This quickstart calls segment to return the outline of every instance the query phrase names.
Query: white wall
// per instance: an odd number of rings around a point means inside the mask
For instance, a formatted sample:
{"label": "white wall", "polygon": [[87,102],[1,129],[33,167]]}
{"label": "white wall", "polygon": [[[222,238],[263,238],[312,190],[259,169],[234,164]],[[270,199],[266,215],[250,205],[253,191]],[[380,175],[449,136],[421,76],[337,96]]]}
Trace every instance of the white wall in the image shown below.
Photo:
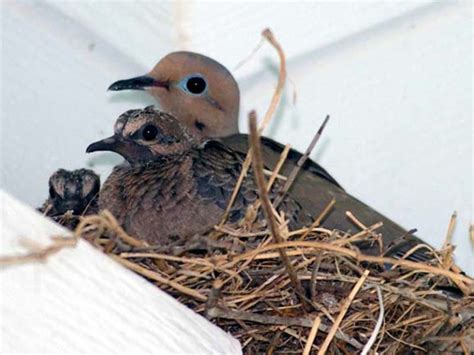
{"label": "white wall", "polygon": [[[2,186],[28,203],[38,205],[46,195],[48,175],[58,167],[75,168],[94,163],[97,170],[105,173],[116,159],[108,155],[91,157],[83,153],[87,144],[112,132],[112,125],[118,114],[129,108],[141,106],[153,102],[141,93],[106,93],[107,86],[115,80],[145,73],[160,57],[173,50],[190,49],[212,56],[232,69],[254,49],[263,27],[271,27],[287,52],[289,75],[296,86],[298,101],[292,104],[293,87],[288,85],[285,100],[277,118],[266,134],[303,150],[324,116],[329,113],[332,118],[314,156],[349,191],[408,228],[418,228],[420,236],[436,246],[441,246],[452,210],[458,211],[459,218],[454,240],[458,246],[457,261],[472,272],[473,248],[468,238],[468,227],[472,219],[472,14],[470,2],[383,2],[267,4],[252,3],[158,2],[151,3],[109,2],[98,3],[50,1],[41,3],[10,1],[2,3],[2,85],[1,122]],[[277,56],[267,44],[243,66],[235,71],[243,93],[241,128],[246,131],[246,113],[253,107],[262,115],[269,102],[276,80]]]}

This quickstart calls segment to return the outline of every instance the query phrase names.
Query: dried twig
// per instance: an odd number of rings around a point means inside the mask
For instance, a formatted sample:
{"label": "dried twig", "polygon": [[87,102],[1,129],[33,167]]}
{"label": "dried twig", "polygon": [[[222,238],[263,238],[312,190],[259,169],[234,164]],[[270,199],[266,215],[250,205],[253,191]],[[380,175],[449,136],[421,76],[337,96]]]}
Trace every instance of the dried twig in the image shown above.
{"label": "dried twig", "polygon": [[281,169],[285,162],[291,147],[289,144],[287,144],[280,155],[280,157],[267,184],[267,191],[270,191],[275,181],[278,176]]}
{"label": "dried twig", "polygon": [[454,230],[456,223],[457,217],[457,213],[458,212],[454,211],[451,217],[448,227],[444,244],[442,248],[443,249],[447,248],[448,246],[452,244],[452,238],[454,231]]}
{"label": "dried twig", "polygon": [[[324,250],[336,252],[342,255],[348,256],[360,261],[364,261],[373,263],[384,264],[384,263],[393,265],[402,266],[409,269],[432,274],[445,276],[451,279],[455,279],[471,287],[474,285],[474,280],[464,275],[453,272],[442,268],[407,260],[365,255],[350,249],[323,242],[303,241],[292,241],[270,245],[248,252],[237,257],[232,261],[235,262],[249,258],[253,258],[257,259],[271,257],[268,255],[261,255],[257,257],[256,255],[273,249],[293,247],[305,247],[310,248],[313,250],[303,251],[297,251],[292,255],[315,252],[315,250]],[[465,286],[463,290],[467,291]]]}
{"label": "dried twig", "polygon": [[295,180],[299,172],[310,155],[315,146],[319,140],[326,125],[329,119],[329,114],[325,119],[311,141],[304,154],[301,156],[296,165],[291,172],[277,199],[274,201],[274,206],[276,209],[284,198],[286,194]]}
{"label": "dried twig", "polygon": [[[313,328],[314,322],[312,319],[304,317],[291,317],[269,316],[256,313],[225,310],[219,307],[215,307],[208,312],[213,318],[237,319],[270,325],[300,326],[307,328]],[[339,331],[338,331],[335,337],[348,343],[358,349],[360,349],[364,346],[356,340]],[[329,332],[330,327],[320,324],[319,329],[325,332]]]}
{"label": "dried twig", "polygon": [[304,240],[315,228],[319,226],[322,221],[328,214],[334,206],[336,202],[337,201],[333,198],[324,209],[311,225],[302,236],[301,239]]}
{"label": "dried twig", "polygon": [[324,355],[329,346],[337,331],[340,324],[356,295],[359,290],[363,284],[369,273],[366,269],[363,274],[360,278],[343,304],[340,312],[323,343],[320,348],[318,355]]}
{"label": "dried twig", "polygon": [[163,277],[157,273],[138,265],[139,264],[134,263],[115,255],[109,255],[116,261],[130,269],[148,278],[158,282],[164,285],[167,285],[177,290],[182,293],[201,301],[206,301],[207,297],[198,292],[194,290],[184,286],[172,280],[167,279]]}
{"label": "dried twig", "polygon": [[349,237],[344,239],[337,240],[332,244],[340,246],[349,244],[362,240],[366,237],[371,234],[376,230],[382,227],[384,223],[380,222],[379,222]]}
{"label": "dried twig", "polygon": [[21,264],[33,262],[44,262],[51,256],[55,254],[65,248],[75,247],[77,243],[77,238],[65,237],[63,238],[51,238],[53,242],[52,244],[45,247],[39,246],[34,242],[28,239],[21,240],[21,244],[22,244],[29,249],[33,249],[33,251],[23,255],[8,256],[4,256],[0,257],[0,266],[5,266]]}
{"label": "dried twig", "polygon": [[457,215],[456,211],[454,211],[451,217],[446,235],[445,241],[442,248],[443,252],[442,264],[445,268],[449,269],[453,263],[452,258],[452,253],[453,249],[452,242],[452,237],[454,232],[455,224],[456,226]]}
{"label": "dried twig", "polygon": [[260,126],[258,131],[260,135],[265,128],[266,128],[274,114],[279,103],[280,102],[287,75],[286,68],[286,60],[284,52],[281,46],[276,39],[271,30],[267,28],[262,32],[262,36],[276,49],[279,56],[280,62],[278,83],[268,109]]}
{"label": "dried twig", "polygon": [[368,341],[362,350],[361,355],[367,355],[369,351],[375,342],[376,340],[384,319],[384,307],[382,294],[380,288],[381,287],[376,286],[376,290],[379,302],[379,315],[377,321],[377,322],[371,335]]}
{"label": "dried twig", "polygon": [[[249,115],[250,141],[250,145],[252,149],[253,159],[253,169],[257,186],[265,215],[273,237],[276,243],[283,243],[277,224],[273,215],[273,209],[269,199],[265,181],[263,174],[263,162],[261,154],[260,139],[257,129],[256,116],[254,111]],[[299,296],[302,302],[305,302],[304,291],[298,279],[291,263],[286,253],[283,249],[278,249],[283,264],[289,276],[295,291]]]}
{"label": "dried twig", "polygon": [[320,317],[316,317],[307,340],[305,347],[303,351],[303,355],[309,355],[316,336],[321,322],[321,318]]}

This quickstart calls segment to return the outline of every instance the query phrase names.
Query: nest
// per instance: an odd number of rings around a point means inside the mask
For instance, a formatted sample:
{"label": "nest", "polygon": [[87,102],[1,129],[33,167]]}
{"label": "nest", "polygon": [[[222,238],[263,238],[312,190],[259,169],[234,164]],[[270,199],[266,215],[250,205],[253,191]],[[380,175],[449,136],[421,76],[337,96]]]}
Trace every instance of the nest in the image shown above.
{"label": "nest", "polygon": [[[83,217],[75,230],[76,237],[84,238],[121,264],[137,273],[237,338],[246,354],[263,353],[364,353],[444,353],[454,351],[469,353],[474,349],[474,280],[466,276],[453,262],[453,248],[449,240],[456,220],[453,214],[444,248],[436,252],[426,245],[417,246],[399,260],[381,256],[363,255],[357,248],[357,242],[380,243],[380,235],[376,232],[382,223],[366,226],[348,212],[348,216],[359,230],[352,234],[323,228],[319,225],[332,209],[333,201],[319,214],[312,225],[300,230],[289,230],[284,215],[276,212],[275,201],[270,201],[266,192],[278,176],[278,168],[285,159],[285,150],[277,167],[266,182],[259,147],[259,134],[268,122],[280,98],[286,72],[283,52],[269,31],[264,31],[264,37],[277,48],[281,61],[279,85],[261,127],[257,130],[255,114],[250,116],[251,151],[244,164],[242,179],[251,163],[261,198],[247,210],[246,217],[237,224],[227,224],[225,216],[220,224],[204,235],[177,241],[165,247],[150,246],[126,233],[107,210],[97,215]],[[63,240],[44,250],[3,262],[20,262],[41,259],[73,243]],[[418,248],[429,248],[432,256],[431,262],[414,262],[405,259]],[[282,195],[287,191],[298,172],[299,167],[287,179]],[[322,132],[321,128],[303,157],[307,158]],[[262,209],[266,218],[258,218]],[[69,215],[59,221],[68,222]]]}
{"label": "nest", "polygon": [[[76,232],[123,265],[139,274],[240,340],[245,353],[337,353],[360,352],[364,349],[379,353],[431,352],[463,351],[468,354],[472,350],[474,327],[473,281],[458,270],[452,262],[452,247],[434,254],[431,263],[422,263],[361,254],[353,243],[365,239],[375,242],[379,237],[371,226],[353,235],[312,226],[304,229],[289,231],[284,223],[278,223],[282,242],[275,243],[274,236],[267,225],[255,221],[255,206],[251,206],[244,220],[237,224],[217,226],[207,234],[176,243],[165,248],[153,247],[126,234],[107,211],[83,219]],[[284,221],[284,216],[277,216],[276,221]],[[458,290],[454,295],[450,290]]]}
{"label": "nest", "polygon": [[[66,247],[74,247],[78,238],[84,238],[116,261],[145,278],[240,340],[245,354],[264,353],[381,353],[439,353],[456,352],[471,353],[474,346],[474,280],[466,276],[453,262],[453,247],[448,243],[456,216],[451,221],[445,246],[440,252],[432,251],[432,261],[423,263],[361,254],[354,243],[358,241],[378,242],[380,236],[375,232],[380,225],[364,226],[352,214],[347,216],[362,228],[360,232],[350,234],[317,226],[330,206],[324,210],[313,225],[303,229],[290,231],[286,225],[284,215],[277,215],[267,223],[255,217],[262,206],[258,203],[249,208],[245,218],[237,224],[222,223],[206,234],[179,241],[165,247],[151,246],[127,234],[108,211],[101,211],[99,215],[81,217],[73,238],[52,238],[55,242],[44,249],[28,239],[22,243],[33,252],[25,255],[0,258],[0,265],[41,261]],[[278,226],[276,231],[269,226],[274,222]],[[68,221],[70,216],[66,216],[60,221]],[[275,232],[281,240],[276,243]]]}
{"label": "nest", "polygon": [[[416,246],[400,260],[379,256],[362,255],[355,244],[362,241],[376,243],[382,239],[377,233],[380,223],[367,227],[349,212],[347,216],[361,230],[354,234],[321,228],[320,224],[330,212],[335,201],[331,201],[323,211],[313,211],[319,214],[312,225],[300,230],[289,230],[285,216],[275,208],[289,189],[320,136],[328,117],[316,134],[305,153],[286,180],[279,197],[270,202],[267,192],[275,180],[288,152],[287,147],[267,181],[260,149],[259,136],[271,118],[281,97],[286,74],[284,53],[271,32],[267,30],[262,34],[277,50],[280,57],[280,78],[270,106],[259,129],[254,111],[250,115],[250,149],[243,166],[242,173],[221,223],[206,234],[179,241],[165,247],[151,246],[126,234],[109,212],[103,210],[100,215],[83,218],[76,230],[76,235],[87,239],[118,262],[146,278],[190,308],[206,317],[239,340],[245,353],[363,353],[388,353],[461,351],[468,353],[474,348],[474,307],[473,296],[474,280],[466,276],[454,265],[450,238],[455,221],[453,215],[444,249],[437,253],[426,245]],[[260,199],[248,208],[245,218],[237,224],[226,224],[226,217],[242,181],[252,163]],[[433,257],[429,264],[405,260],[418,248],[429,248]],[[457,291],[457,296],[452,297],[440,289]],[[258,218],[262,209],[266,219]]]}

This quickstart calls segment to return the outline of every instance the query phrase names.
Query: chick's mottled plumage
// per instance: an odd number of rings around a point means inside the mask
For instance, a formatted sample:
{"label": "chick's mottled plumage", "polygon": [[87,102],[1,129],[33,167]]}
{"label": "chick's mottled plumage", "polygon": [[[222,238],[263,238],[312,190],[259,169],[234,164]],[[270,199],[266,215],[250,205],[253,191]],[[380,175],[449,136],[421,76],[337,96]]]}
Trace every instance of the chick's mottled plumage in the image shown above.
{"label": "chick's mottled plumage", "polygon": [[[174,236],[187,237],[207,231],[220,221],[229,201],[242,167],[242,156],[216,141],[202,142],[192,137],[173,116],[149,107],[142,110],[131,110],[125,113],[117,120],[114,136],[90,145],[87,151],[106,150],[115,151],[123,156],[126,160],[122,165],[116,166],[102,188],[99,203],[101,209],[109,209],[128,233],[154,244],[167,244]],[[244,181],[230,214],[231,221],[236,221],[244,216],[247,207],[257,199],[258,195],[252,174]],[[311,218],[303,212],[300,206],[289,197],[280,205],[294,226],[300,226],[311,222]],[[281,187],[276,183],[272,192]]]}
{"label": "chick's mottled plumage", "polygon": [[[100,186],[100,180],[99,176],[89,169],[81,169],[70,171],[63,169],[59,169],[50,176],[49,183],[49,196],[43,205],[39,210],[48,216],[68,227],[72,228],[78,223],[78,216],[97,213],[98,209],[98,197]],[[70,216],[65,216],[68,212]]]}

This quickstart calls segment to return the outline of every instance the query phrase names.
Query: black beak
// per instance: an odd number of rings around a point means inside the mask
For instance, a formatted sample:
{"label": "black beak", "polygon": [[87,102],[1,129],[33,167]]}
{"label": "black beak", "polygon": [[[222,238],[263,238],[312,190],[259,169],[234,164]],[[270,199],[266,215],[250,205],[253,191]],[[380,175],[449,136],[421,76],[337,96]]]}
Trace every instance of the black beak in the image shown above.
{"label": "black beak", "polygon": [[99,151],[107,151],[118,152],[118,154],[122,147],[123,149],[123,143],[121,139],[116,135],[112,136],[104,139],[93,143],[88,146],[85,153],[89,153]]}
{"label": "black beak", "polygon": [[85,153],[89,153],[99,151],[107,151],[114,152],[120,155],[130,162],[137,161],[147,161],[153,159],[153,154],[147,147],[137,144],[132,140],[124,138],[120,134],[115,134],[115,135],[93,143],[88,146]]}
{"label": "black beak", "polygon": [[111,85],[109,86],[108,90],[112,91],[131,90],[143,90],[149,87],[159,87],[168,88],[169,84],[165,82],[158,81],[151,77],[146,75],[141,76],[129,79],[116,81]]}

